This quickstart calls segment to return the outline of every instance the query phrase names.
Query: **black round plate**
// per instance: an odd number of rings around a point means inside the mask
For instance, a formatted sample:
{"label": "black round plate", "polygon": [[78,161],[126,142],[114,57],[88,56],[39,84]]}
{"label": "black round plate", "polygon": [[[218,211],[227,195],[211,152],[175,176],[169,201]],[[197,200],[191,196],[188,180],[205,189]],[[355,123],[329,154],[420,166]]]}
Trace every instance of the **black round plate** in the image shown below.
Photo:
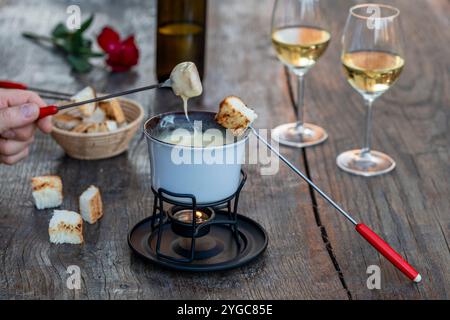
{"label": "black round plate", "polygon": [[[214,240],[224,248],[221,253],[213,257],[202,260],[195,260],[191,263],[179,263],[156,257],[156,242],[158,231],[156,229],[152,234],[151,225],[151,218],[147,218],[135,226],[128,235],[128,243],[131,249],[138,255],[144,259],[151,262],[170,269],[198,272],[206,272],[227,270],[237,268],[249,263],[263,253],[267,247],[268,243],[268,235],[262,226],[256,222],[242,215],[238,215],[239,241],[240,245],[238,245],[229,227],[220,225],[211,226],[211,230],[206,239],[210,239]],[[180,237],[173,233],[170,225],[166,224],[163,228],[161,247],[162,254],[177,258],[185,258],[177,254],[177,242],[180,241]],[[216,219],[221,220],[227,220],[228,214],[221,211],[216,211]]]}

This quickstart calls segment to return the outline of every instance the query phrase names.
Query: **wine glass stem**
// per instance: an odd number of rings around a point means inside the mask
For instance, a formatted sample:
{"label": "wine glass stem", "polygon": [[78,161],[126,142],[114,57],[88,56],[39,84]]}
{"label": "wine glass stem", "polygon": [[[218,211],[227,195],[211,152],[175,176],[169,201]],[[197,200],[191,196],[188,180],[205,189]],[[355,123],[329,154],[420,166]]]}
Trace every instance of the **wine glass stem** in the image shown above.
{"label": "wine glass stem", "polygon": [[365,102],[367,110],[367,120],[365,137],[364,142],[364,146],[362,150],[362,156],[366,156],[370,155],[372,146],[372,128],[373,108],[373,104],[374,100],[372,99],[365,99]]}
{"label": "wine glass stem", "polygon": [[297,103],[297,129],[302,130],[304,125],[304,100],[305,86],[305,82],[304,75],[299,75],[298,78],[297,88],[298,92]]}

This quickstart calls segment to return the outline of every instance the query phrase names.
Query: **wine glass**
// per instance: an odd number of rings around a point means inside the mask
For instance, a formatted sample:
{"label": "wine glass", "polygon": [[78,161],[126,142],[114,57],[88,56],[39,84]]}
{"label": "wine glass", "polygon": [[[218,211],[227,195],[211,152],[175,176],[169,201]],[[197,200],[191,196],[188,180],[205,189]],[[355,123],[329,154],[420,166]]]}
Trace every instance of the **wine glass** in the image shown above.
{"label": "wine glass", "polygon": [[352,86],[363,96],[367,110],[367,125],[363,149],[349,151],[342,154],[337,158],[337,164],[342,170],[354,174],[369,177],[385,174],[393,170],[396,165],[395,161],[387,155],[377,151],[372,151],[371,137],[373,106],[374,101],[391,88],[398,79],[404,67],[405,62],[403,52],[403,45],[402,34],[399,19],[400,11],[396,8],[388,5],[374,4],[362,4],[351,8],[344,32],[343,43],[342,61],[347,79]]}
{"label": "wine glass", "polygon": [[326,131],[320,127],[304,122],[304,77],[324,53],[328,47],[331,37],[319,6],[319,0],[276,0],[273,12],[272,23],[272,43],[277,53],[278,59],[292,71],[297,76],[298,82],[297,123],[283,124],[272,131],[272,138],[281,144],[293,147],[302,148],[316,145],[325,141],[328,137]]}

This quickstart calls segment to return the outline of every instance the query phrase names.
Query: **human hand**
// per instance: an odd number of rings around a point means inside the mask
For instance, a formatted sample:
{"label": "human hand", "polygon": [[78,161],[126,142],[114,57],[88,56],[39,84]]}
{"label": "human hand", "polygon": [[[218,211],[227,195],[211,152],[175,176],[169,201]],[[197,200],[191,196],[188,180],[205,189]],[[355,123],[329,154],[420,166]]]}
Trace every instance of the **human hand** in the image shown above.
{"label": "human hand", "polygon": [[50,117],[36,121],[39,116],[39,111],[40,107],[44,107],[46,104],[36,93],[22,90],[6,90],[0,89],[0,162],[9,165],[14,164],[27,157],[29,153],[29,148],[33,141],[36,128],[38,128],[45,133],[50,133],[52,129],[52,125]]}

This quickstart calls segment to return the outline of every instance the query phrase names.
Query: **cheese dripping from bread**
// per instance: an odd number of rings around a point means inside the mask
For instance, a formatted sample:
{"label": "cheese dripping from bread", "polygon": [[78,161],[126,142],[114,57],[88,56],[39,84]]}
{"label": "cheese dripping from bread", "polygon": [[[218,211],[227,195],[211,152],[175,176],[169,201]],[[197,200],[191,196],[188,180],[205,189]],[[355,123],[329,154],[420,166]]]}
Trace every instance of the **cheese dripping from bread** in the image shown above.
{"label": "cheese dripping from bread", "polygon": [[253,123],[258,117],[255,111],[247,107],[243,101],[239,98],[234,96],[229,96],[222,101],[219,111],[215,118],[216,122],[225,128],[230,130],[234,136],[240,136],[246,132],[246,131]]}
{"label": "cheese dripping from bread", "polygon": [[188,99],[200,96],[203,92],[203,88],[197,68],[195,64],[191,62],[184,62],[177,65],[173,70],[170,77],[172,88],[175,94],[176,95],[182,98],[184,105],[184,111],[187,119],[189,119],[188,114]]}

